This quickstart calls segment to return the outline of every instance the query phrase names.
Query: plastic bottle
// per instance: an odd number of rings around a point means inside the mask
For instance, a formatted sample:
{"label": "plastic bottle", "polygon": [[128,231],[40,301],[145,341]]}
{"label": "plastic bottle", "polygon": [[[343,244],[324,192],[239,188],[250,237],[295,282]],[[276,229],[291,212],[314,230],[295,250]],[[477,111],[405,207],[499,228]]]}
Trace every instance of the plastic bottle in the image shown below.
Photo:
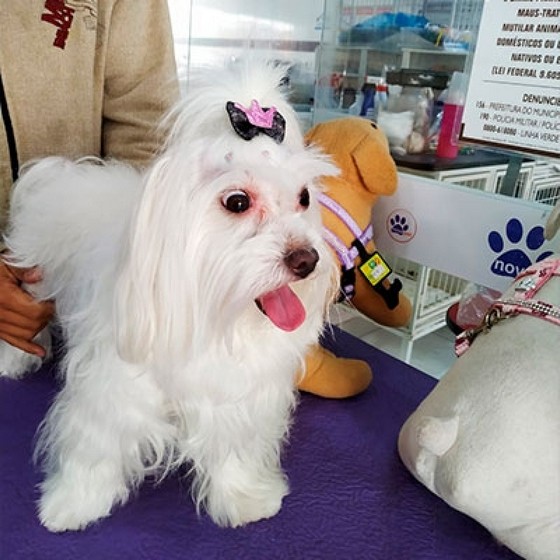
{"label": "plastic bottle", "polygon": [[360,113],[361,116],[366,116],[371,117],[374,108],[375,102],[375,84],[365,83],[362,89],[363,95],[364,96],[363,101],[362,107]]}
{"label": "plastic bottle", "polygon": [[361,110],[362,108],[364,97],[362,92],[358,91],[357,93],[356,91],[356,96],[354,101],[348,108],[348,112],[350,115],[354,115],[356,116],[360,115]]}
{"label": "plastic bottle", "polygon": [[378,104],[381,108],[385,108],[386,104],[387,104],[388,92],[388,88],[387,84],[382,83],[377,85],[377,90]]}
{"label": "plastic bottle", "polygon": [[379,117],[379,113],[386,110],[388,99],[388,88],[387,84],[381,83],[376,86],[376,101],[374,109],[373,121],[377,121]]}
{"label": "plastic bottle", "polygon": [[449,158],[453,158],[457,157],[459,148],[458,140],[461,126],[465,100],[465,94],[467,83],[467,78],[466,74],[459,72],[454,72],[452,76],[445,101],[443,107],[443,112],[436,153],[438,157]]}

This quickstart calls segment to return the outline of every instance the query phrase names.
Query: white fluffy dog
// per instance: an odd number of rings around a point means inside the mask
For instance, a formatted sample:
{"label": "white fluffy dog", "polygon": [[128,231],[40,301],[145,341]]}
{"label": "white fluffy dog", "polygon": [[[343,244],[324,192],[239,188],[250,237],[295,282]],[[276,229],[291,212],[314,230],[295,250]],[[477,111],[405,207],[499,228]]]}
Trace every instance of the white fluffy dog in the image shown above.
{"label": "white fluffy dog", "polygon": [[[235,526],[276,515],[289,488],[278,459],[296,399],[296,375],[307,349],[318,340],[327,307],[336,291],[337,271],[321,233],[320,214],[316,198],[319,177],[337,171],[320,153],[304,146],[295,115],[281,91],[282,69],[261,65],[244,67],[240,71],[213,73],[212,81],[189,92],[186,103],[176,111],[168,144],[144,176],[121,164],[46,158],[29,167],[14,189],[7,243],[13,255],[10,261],[20,267],[40,266],[44,281],[33,289],[40,298],[54,298],[65,341],[62,387],[41,428],[38,450],[46,472],[39,506],[40,520],[51,531],[75,530],[109,514],[148,475],[160,476],[178,464],[191,464],[194,500],[220,525]],[[13,378],[39,366],[41,361],[2,342],[0,371]]]}

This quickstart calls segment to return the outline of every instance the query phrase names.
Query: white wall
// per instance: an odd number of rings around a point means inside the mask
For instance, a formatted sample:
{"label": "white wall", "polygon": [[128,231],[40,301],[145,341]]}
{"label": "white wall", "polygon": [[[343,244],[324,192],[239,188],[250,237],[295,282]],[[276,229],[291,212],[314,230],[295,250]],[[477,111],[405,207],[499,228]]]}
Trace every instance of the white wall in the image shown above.
{"label": "white wall", "polygon": [[314,49],[321,39],[321,26],[324,0],[168,0],[173,28],[179,74],[185,89],[190,69],[207,64],[218,65],[239,54],[248,46],[264,51],[268,56],[296,63],[295,77],[303,90],[300,96],[305,100],[312,93],[315,70],[315,56]]}
{"label": "white wall", "polygon": [[314,41],[320,41],[320,31],[315,28],[316,21],[322,13],[323,5],[323,0],[232,0],[228,1],[204,0],[192,0],[193,9],[192,30],[192,37],[239,38]]}

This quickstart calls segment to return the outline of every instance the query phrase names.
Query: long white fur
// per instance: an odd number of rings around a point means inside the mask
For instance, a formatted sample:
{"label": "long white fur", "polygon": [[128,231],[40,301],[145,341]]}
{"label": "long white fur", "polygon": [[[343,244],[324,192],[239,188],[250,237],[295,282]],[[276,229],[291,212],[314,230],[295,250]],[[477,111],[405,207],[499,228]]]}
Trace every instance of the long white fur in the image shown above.
{"label": "long white fur", "polygon": [[[42,267],[43,283],[28,287],[40,298],[55,298],[66,347],[63,387],[42,425],[37,453],[43,460],[45,475],[39,507],[40,521],[51,531],[77,530],[110,513],[114,505],[126,501],[130,493],[148,474],[159,474],[180,463],[191,464],[194,500],[220,525],[237,526],[276,514],[289,488],[280,464],[280,452],[296,401],[295,378],[308,348],[318,340],[327,307],[336,291],[337,270],[322,236],[317,199],[318,177],[337,172],[324,157],[304,145],[296,117],[279,87],[283,70],[256,64],[213,74],[210,81],[193,88],[171,117],[174,125],[165,149],[143,176],[120,163],[47,159],[28,168],[14,189],[8,243],[15,265]],[[229,123],[224,104],[230,100],[248,106],[253,98],[265,107],[275,106],[287,120],[286,139],[281,145],[262,135],[248,142],[238,137]],[[288,282],[307,309],[305,323],[291,333],[280,330],[255,306],[255,298]],[[15,378],[40,365],[40,360],[1,342],[0,372]],[[320,256],[315,270],[305,279],[297,279],[283,261],[288,250],[312,246]],[[220,204],[225,192],[241,188],[253,192],[255,207],[245,214],[229,214]],[[302,187],[310,188],[311,204],[307,210],[298,204]]]}

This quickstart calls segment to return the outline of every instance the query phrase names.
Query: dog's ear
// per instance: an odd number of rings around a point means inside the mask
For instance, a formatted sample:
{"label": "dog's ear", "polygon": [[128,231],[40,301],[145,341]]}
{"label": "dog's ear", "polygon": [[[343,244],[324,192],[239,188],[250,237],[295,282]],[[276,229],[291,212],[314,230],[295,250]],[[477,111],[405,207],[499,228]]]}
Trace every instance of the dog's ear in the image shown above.
{"label": "dog's ear", "polygon": [[183,252],[186,244],[186,228],[184,221],[188,219],[186,189],[184,184],[174,185],[178,181],[174,177],[185,177],[184,173],[179,173],[173,168],[173,159],[164,155],[152,167],[145,181],[144,191],[137,209],[117,283],[115,295],[115,331],[117,348],[120,356],[131,364],[157,361],[157,354],[169,354],[170,359],[190,342],[192,333],[190,311],[193,306],[189,299],[190,291],[185,282],[188,278]]}

